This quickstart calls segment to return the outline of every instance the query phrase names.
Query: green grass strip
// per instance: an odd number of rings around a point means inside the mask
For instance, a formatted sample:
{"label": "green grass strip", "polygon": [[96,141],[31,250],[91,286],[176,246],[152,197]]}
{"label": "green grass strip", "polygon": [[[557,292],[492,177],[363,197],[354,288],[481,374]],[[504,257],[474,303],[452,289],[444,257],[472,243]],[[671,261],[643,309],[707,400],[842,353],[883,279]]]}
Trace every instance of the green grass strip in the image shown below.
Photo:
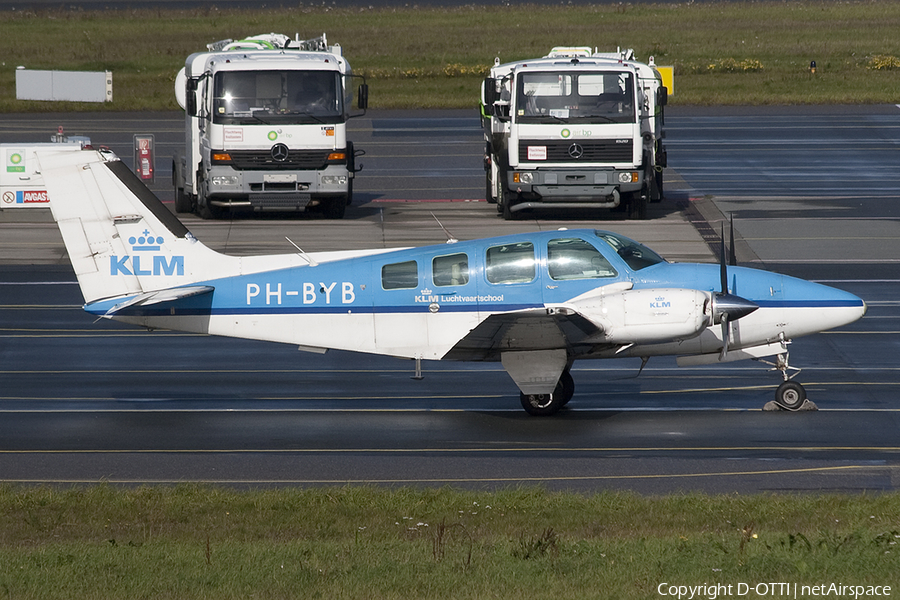
{"label": "green grass strip", "polygon": [[[633,48],[640,59],[676,67],[674,103],[699,105],[762,104],[896,103],[900,61],[900,3],[886,0],[838,2],[825,1],[689,3],[649,5],[607,4],[583,6],[470,6],[451,8],[359,8],[301,7],[290,9],[221,10],[213,7],[191,10],[78,11],[72,10],[4,11],[0,26],[0,112],[79,110],[174,110],[173,79],[189,54],[205,50],[205,43],[273,31],[310,38],[326,32],[331,43],[339,43],[356,71],[369,77],[371,108],[477,108],[480,82],[496,56],[505,61],[541,57],[555,45],[590,45],[609,52],[619,46]],[[29,69],[112,70],[114,82],[114,102],[105,104],[20,101],[15,100],[15,67],[21,64]],[[815,75],[808,67],[816,61]]]}
{"label": "green grass strip", "polygon": [[[735,598],[740,584],[892,586],[894,596],[900,589],[900,494],[711,496],[696,494],[648,497],[627,493],[573,494],[523,487],[490,492],[376,487],[339,487],[246,491],[194,485],[127,488],[100,485],[81,488],[0,486],[0,598],[174,598],[554,598],[656,598],[660,584],[690,586],[731,586]],[[725,597],[724,587],[712,596]]]}

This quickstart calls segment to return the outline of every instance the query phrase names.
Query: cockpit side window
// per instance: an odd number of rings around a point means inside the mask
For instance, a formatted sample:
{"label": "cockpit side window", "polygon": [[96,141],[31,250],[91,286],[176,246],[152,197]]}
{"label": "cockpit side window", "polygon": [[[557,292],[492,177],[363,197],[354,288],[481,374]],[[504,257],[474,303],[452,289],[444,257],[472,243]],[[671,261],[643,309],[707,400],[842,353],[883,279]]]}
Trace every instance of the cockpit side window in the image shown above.
{"label": "cockpit side window", "polygon": [[468,256],[464,253],[434,257],[432,264],[432,278],[435,286],[467,285],[469,278]]}
{"label": "cockpit side window", "polygon": [[488,281],[495,284],[508,284],[532,282],[535,278],[535,269],[534,246],[532,242],[522,242],[491,247],[487,249],[485,273]]}
{"label": "cockpit side window", "polygon": [[551,279],[559,281],[585,279],[616,277],[618,273],[601,253],[589,243],[579,238],[552,239],[548,244],[548,268]]}
{"label": "cockpit side window", "polygon": [[663,258],[645,246],[628,238],[614,233],[601,231],[596,231],[595,234],[601,239],[607,242],[627,264],[630,268],[636,271],[646,268],[653,265],[666,262]]}

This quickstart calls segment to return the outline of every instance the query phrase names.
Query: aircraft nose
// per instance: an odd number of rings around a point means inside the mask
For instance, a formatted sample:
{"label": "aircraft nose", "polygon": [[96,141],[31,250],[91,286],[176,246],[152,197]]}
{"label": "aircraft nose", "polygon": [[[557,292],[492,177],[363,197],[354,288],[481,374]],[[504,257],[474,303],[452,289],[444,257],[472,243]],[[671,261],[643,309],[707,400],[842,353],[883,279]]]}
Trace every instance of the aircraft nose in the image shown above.
{"label": "aircraft nose", "polygon": [[816,318],[821,331],[850,324],[862,318],[867,313],[867,305],[861,298],[849,292],[819,283],[810,283],[804,293],[812,308],[816,309]]}

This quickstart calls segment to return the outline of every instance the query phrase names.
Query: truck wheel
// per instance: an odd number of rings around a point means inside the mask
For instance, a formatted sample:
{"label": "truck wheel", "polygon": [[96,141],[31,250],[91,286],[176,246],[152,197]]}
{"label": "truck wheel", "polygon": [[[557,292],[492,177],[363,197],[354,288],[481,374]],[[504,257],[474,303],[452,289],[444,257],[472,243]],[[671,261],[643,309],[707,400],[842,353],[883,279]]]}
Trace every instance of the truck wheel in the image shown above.
{"label": "truck wheel", "polygon": [[201,218],[209,220],[213,220],[218,219],[222,217],[223,212],[221,208],[210,206],[206,201],[198,206],[198,213]]}
{"label": "truck wheel", "polygon": [[347,203],[347,197],[340,197],[335,199],[330,200],[323,205],[323,212],[326,218],[331,219],[341,219],[344,217]]}
{"label": "truck wheel", "polygon": [[207,190],[207,185],[205,181],[200,181],[199,192],[197,199],[197,207],[199,216],[204,219],[218,219],[222,217],[224,211],[221,208],[210,205]]}
{"label": "truck wheel", "polygon": [[654,176],[656,185],[656,193],[654,198],[650,201],[656,203],[660,202],[664,199],[663,180],[663,172],[664,171],[660,170],[655,172]]}
{"label": "truck wheel", "polygon": [[632,220],[643,220],[647,218],[648,189],[647,191],[646,188],[633,194],[628,200],[627,210],[628,212],[628,218]]}
{"label": "truck wheel", "polygon": [[493,193],[493,185],[490,170],[486,174],[486,180],[485,195],[487,203],[496,204],[497,200]]}
{"label": "truck wheel", "polygon": [[517,199],[518,194],[514,194],[504,186],[501,186],[500,195],[498,202],[498,209],[500,209],[505,220],[516,220],[519,216],[519,211],[515,212],[511,211],[511,207]]}
{"label": "truck wheel", "polygon": [[193,212],[193,202],[191,197],[185,193],[184,188],[176,188],[175,193],[175,200],[174,204],[176,213],[189,213]]}

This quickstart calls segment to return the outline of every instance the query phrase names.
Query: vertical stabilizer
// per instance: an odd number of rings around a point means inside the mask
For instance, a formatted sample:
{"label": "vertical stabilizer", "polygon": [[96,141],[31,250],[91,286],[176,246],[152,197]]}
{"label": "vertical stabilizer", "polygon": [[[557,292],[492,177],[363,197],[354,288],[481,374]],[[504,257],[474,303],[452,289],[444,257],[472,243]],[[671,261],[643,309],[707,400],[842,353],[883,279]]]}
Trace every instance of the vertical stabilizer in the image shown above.
{"label": "vertical stabilizer", "polygon": [[210,277],[214,261],[221,268],[223,261],[213,259],[231,259],[206,248],[193,237],[187,229],[124,164],[97,151],[60,152],[51,150],[36,151],[49,196],[51,212],[59,227],[86,303],[102,299],[122,297],[191,284]]}

